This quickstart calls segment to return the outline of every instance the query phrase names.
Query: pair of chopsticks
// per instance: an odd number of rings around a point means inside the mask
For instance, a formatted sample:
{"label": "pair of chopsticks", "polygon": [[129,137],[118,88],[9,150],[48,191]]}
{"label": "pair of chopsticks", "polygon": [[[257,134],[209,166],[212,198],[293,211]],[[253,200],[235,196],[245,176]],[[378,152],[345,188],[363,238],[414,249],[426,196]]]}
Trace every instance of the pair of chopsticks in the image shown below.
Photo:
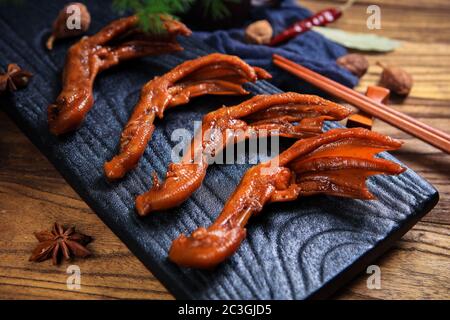
{"label": "pair of chopsticks", "polygon": [[317,73],[294,62],[274,53],[273,58],[274,64],[321,89],[330,94],[357,107],[361,110],[374,117],[384,121],[401,130],[412,135],[449,154],[450,154],[450,135],[415,119],[382,103],[376,102],[364,95]]}

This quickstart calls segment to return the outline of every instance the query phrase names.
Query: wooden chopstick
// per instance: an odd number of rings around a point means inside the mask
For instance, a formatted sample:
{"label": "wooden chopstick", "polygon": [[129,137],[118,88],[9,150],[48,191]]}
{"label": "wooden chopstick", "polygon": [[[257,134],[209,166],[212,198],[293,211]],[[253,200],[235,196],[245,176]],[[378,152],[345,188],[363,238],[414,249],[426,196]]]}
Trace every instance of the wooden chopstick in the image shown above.
{"label": "wooden chopstick", "polygon": [[353,105],[357,107],[361,110],[394,126],[426,142],[447,153],[450,153],[450,135],[415,119],[388,106],[381,103],[376,102],[352,89],[344,86],[336,82],[281,56],[274,54],[273,57],[274,64],[304,80],[318,87],[324,91]]}
{"label": "wooden chopstick", "polygon": [[344,91],[350,95],[355,95],[355,99],[365,100],[367,102],[376,105],[378,108],[387,110],[397,116],[413,122],[417,125],[427,130],[448,140],[450,140],[450,135],[444,132],[434,128],[407,115],[383,104],[374,101],[365,95],[362,94],[339,83],[338,83],[311,70],[283,57],[278,55],[274,55],[274,61],[277,60],[284,62],[294,68],[298,69],[302,72],[310,75],[330,84],[335,87],[339,90]]}

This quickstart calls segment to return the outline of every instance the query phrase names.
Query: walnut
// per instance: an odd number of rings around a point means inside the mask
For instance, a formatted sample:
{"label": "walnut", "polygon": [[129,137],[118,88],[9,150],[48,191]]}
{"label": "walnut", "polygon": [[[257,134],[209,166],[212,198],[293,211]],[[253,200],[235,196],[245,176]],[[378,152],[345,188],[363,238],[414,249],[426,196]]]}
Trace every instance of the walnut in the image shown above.
{"label": "walnut", "polygon": [[388,89],[400,96],[406,96],[410,93],[413,83],[413,79],[411,75],[407,72],[401,68],[393,66],[388,66],[384,65],[379,62],[376,64],[383,68],[383,71],[380,78],[379,85]]}
{"label": "walnut", "polygon": [[250,43],[261,44],[267,44],[269,43],[271,39],[273,34],[273,30],[270,24],[267,20],[260,20],[251,24],[247,27],[245,31],[245,35],[246,41]]}
{"label": "walnut", "polygon": [[56,19],[53,24],[52,33],[47,42],[46,45],[50,51],[53,47],[53,42],[57,39],[61,39],[80,35],[86,32],[90,25],[91,19],[90,14],[87,8],[84,4],[80,3],[69,3],[60,11]]}
{"label": "walnut", "polygon": [[369,66],[369,62],[367,60],[364,55],[353,53],[352,54],[348,54],[340,57],[336,61],[338,65],[346,69],[359,78],[361,78],[367,71]]}

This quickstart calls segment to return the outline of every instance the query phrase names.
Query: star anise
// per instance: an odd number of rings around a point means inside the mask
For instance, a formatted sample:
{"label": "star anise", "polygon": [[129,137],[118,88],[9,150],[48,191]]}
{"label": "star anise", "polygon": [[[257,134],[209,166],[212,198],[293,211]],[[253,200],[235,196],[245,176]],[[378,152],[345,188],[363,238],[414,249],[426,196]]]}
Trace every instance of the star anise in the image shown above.
{"label": "star anise", "polygon": [[0,73],[0,93],[7,91],[11,92],[15,91],[19,88],[25,87],[28,83],[30,78],[32,77],[32,73],[22,69],[16,64],[9,64],[6,73]]}
{"label": "star anise", "polygon": [[92,241],[92,237],[76,232],[74,226],[66,229],[60,224],[55,222],[51,231],[45,231],[37,232],[33,235],[40,241],[29,259],[31,261],[40,262],[52,258],[53,263],[54,265],[59,264],[61,255],[68,261],[72,256],[84,258],[92,254],[85,246]]}

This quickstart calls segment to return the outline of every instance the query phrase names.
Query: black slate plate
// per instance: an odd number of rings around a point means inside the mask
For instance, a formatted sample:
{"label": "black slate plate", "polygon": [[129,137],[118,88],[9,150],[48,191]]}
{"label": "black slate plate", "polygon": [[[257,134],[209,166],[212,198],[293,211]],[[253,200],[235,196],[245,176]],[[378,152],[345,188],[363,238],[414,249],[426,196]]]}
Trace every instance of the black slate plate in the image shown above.
{"label": "black slate plate", "polygon": [[[220,103],[232,103],[232,99],[199,99],[189,105],[167,113],[164,121],[159,121],[153,138],[139,166],[120,183],[108,183],[103,176],[102,164],[115,153],[120,132],[138,98],[140,87],[155,75],[160,74],[183,61],[211,51],[193,39],[181,41],[186,50],[181,53],[136,61],[106,72],[97,79],[95,87],[95,105],[80,130],[62,139],[51,136],[47,131],[46,106],[55,99],[60,89],[60,73],[69,41],[65,41],[49,54],[43,44],[49,32],[48,25],[62,5],[57,1],[36,2],[28,0],[21,8],[0,8],[0,64],[15,62],[36,74],[28,88],[1,100],[2,107],[30,139],[49,159],[69,183],[101,218],[176,297],[199,299],[297,299],[326,297],[359,272],[384,251],[438,202],[438,192],[410,169],[399,177],[378,176],[370,179],[370,188],[377,197],[378,201],[362,201],[321,196],[305,198],[295,202],[270,206],[257,218],[252,219],[248,229],[248,236],[236,254],[228,261],[213,271],[202,271],[179,268],[166,259],[170,242],[182,232],[190,232],[198,226],[210,224],[234,188],[249,165],[211,165],[203,186],[181,207],[170,212],[154,214],[146,219],[137,218],[133,208],[134,197],[148,188],[151,184],[150,173],[155,170],[162,177],[169,160],[171,145],[170,136],[174,129],[187,126],[192,130],[192,121],[201,119],[201,115],[211,110]],[[113,14],[96,2],[88,2],[93,18],[92,30],[96,30],[112,19]],[[274,93],[280,91],[264,81],[247,87],[254,93]],[[398,161],[386,153],[381,156]],[[328,129],[338,124],[327,124]]]}

